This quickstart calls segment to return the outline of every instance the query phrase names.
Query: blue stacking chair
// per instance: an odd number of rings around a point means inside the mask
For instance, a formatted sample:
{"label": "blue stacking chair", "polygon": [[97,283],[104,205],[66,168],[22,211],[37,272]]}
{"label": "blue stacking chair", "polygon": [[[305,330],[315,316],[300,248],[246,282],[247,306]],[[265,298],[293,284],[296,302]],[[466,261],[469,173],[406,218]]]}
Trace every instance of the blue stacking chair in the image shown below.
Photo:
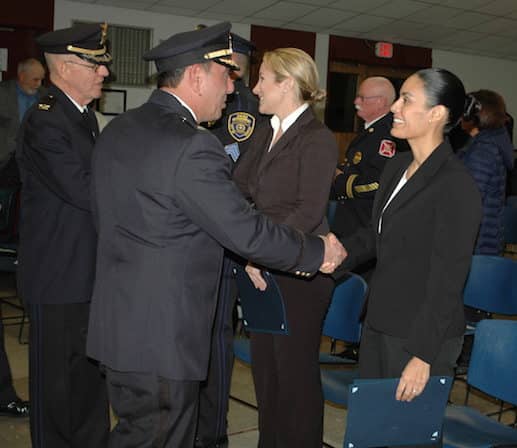
{"label": "blue stacking chair", "polygon": [[[468,384],[496,398],[517,406],[517,321],[489,319],[481,321],[476,328],[473,349],[467,375]],[[443,430],[444,434],[444,448],[472,448],[517,447],[517,429],[506,426],[468,406],[449,405],[446,411]]]}
{"label": "blue stacking chair", "polygon": [[452,377],[434,377],[430,378],[422,394],[409,402],[397,401],[395,397],[396,389],[400,378],[357,380],[349,386],[349,402],[344,443],[344,448],[362,448],[386,446],[427,445],[439,444],[442,437],[442,428],[445,410],[452,383]]}
{"label": "blue stacking chair", "polygon": [[517,315],[517,261],[503,257],[484,255],[475,255],[472,259],[471,267],[464,290],[463,295],[464,304],[473,308],[492,313],[507,315]]}
{"label": "blue stacking chair", "polygon": [[[336,286],[324,324],[322,334],[335,340],[339,340],[351,343],[358,343],[361,335],[361,324],[360,319],[367,291],[367,284],[359,275],[351,273],[348,279]],[[357,361],[337,356],[332,350],[331,353],[320,353],[322,390],[325,400],[347,407],[348,401],[348,387],[358,376],[357,369],[353,365]],[[334,368],[339,364],[348,364],[348,368]]]}
{"label": "blue stacking chair", "polygon": [[355,361],[344,358],[335,355],[335,343],[337,340],[352,343],[358,343],[361,335],[361,324],[360,319],[368,287],[366,283],[362,277],[353,273],[349,273],[346,280],[336,285],[323,326],[322,335],[331,338],[332,342],[331,346],[330,353],[320,353],[320,363],[325,364],[345,364],[355,363]]}

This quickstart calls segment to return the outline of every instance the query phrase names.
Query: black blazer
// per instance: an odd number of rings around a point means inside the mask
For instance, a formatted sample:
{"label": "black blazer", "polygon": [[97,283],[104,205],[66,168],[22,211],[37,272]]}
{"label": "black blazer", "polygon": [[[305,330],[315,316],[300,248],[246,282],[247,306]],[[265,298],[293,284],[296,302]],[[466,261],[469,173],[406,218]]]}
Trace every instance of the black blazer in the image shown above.
{"label": "black blazer", "polygon": [[279,139],[269,152],[267,150],[272,138],[272,126],[264,126],[257,130],[249,150],[238,162],[234,170],[233,177],[243,194],[255,203],[256,207],[276,222],[288,224],[304,232],[315,234],[328,234],[328,225],[325,217],[328,197],[338,155],[338,148],[335,138],[328,128],[315,118],[312,110],[308,107]]}
{"label": "black blazer", "polygon": [[412,354],[431,364],[444,339],[462,335],[464,331],[464,318],[462,292],[469,269],[475,241],[481,217],[481,199],[477,188],[469,173],[453,153],[449,143],[442,143],[426,160],[389,204],[382,216],[382,231],[378,233],[378,225],[382,210],[412,159],[412,153],[401,153],[387,164],[380,181],[380,187],[374,202],[372,220],[372,228],[363,230],[351,237],[342,240],[349,253],[349,257],[341,269],[352,266],[377,253],[377,266],[370,285],[366,322],[374,329],[387,334],[407,339],[406,348]]}
{"label": "black blazer", "polygon": [[26,113],[18,137],[16,155],[22,181],[19,256],[17,278],[21,296],[26,303],[37,304],[56,304],[89,302],[92,292],[95,266],[96,236],[91,213],[90,192],[90,176],[91,156],[98,128],[94,114],[90,112],[89,120],[85,120],[77,108],[62,91],[51,85],[48,95]]}
{"label": "black blazer", "polygon": [[211,333],[224,246],[248,259],[283,270],[306,272],[315,272],[323,260],[322,239],[304,235],[286,226],[277,226],[254,210],[242,196],[230,178],[231,163],[218,139],[204,128],[198,127],[190,113],[172,95],[157,89],[145,104],[114,119],[103,131],[94,150],[92,183],[94,208],[99,235],[97,270],[91,309],[87,351],[90,356],[118,371],[149,372],[174,380],[203,380],[206,376],[209,354]]}

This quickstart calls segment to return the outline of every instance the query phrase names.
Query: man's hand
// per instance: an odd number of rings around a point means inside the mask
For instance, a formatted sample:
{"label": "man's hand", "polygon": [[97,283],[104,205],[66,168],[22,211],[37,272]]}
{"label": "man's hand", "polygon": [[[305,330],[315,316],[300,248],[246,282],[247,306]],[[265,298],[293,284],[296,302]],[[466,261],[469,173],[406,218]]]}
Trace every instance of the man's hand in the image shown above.
{"label": "man's hand", "polygon": [[324,240],[325,248],[324,259],[322,264],[319,269],[322,273],[328,274],[333,272],[343,261],[347,256],[347,252],[345,248],[341,244],[333,233],[329,233],[325,236],[319,236]]}
{"label": "man's hand", "polygon": [[256,289],[263,291],[267,288],[267,284],[261,274],[261,273],[260,269],[256,267],[249,263],[248,263],[245,268],[245,269],[247,273],[254,285]]}
{"label": "man's hand", "polygon": [[400,401],[410,401],[422,393],[430,377],[430,364],[415,356],[413,356],[403,370],[396,392],[396,399]]}

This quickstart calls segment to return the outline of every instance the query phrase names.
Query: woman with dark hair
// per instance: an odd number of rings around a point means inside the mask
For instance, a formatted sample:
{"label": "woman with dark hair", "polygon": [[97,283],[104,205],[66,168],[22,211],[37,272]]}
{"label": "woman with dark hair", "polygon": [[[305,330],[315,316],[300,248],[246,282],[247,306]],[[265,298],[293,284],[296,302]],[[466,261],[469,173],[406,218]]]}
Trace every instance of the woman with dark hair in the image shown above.
{"label": "woman with dark hair", "polygon": [[[259,98],[259,112],[272,116],[269,126],[257,130],[247,152],[239,159],[232,176],[245,196],[255,203],[256,208],[276,222],[288,224],[302,231],[315,234],[327,234],[328,226],[325,215],[328,197],[337,161],[338,149],[334,136],[315,116],[310,106],[324,98],[325,94],[319,88],[317,68],[312,58],[302,50],[294,48],[281,48],[265,53],[259,71],[259,79],[253,91]],[[289,335],[251,333],[251,363],[259,414],[259,448],[321,448],[323,435],[323,400],[318,359],[322,325],[330,300],[334,284],[330,277],[318,274],[310,278],[302,278],[274,272],[274,276],[283,296],[289,330]],[[266,285],[258,267],[248,264],[246,270],[257,288],[264,289]]]}
{"label": "woman with dark hair", "polygon": [[481,215],[481,203],[479,193],[469,173],[453,153],[445,134],[456,125],[463,114],[466,96],[462,82],[454,74],[442,69],[433,68],[419,71],[408,78],[401,87],[400,96],[391,109],[394,115],[392,135],[408,141],[412,152],[399,153],[385,166],[373,207],[372,227],[342,240],[349,254],[342,268],[350,268],[376,251],[377,267],[372,279],[360,348],[359,371],[362,378],[400,377],[396,395],[397,400],[410,401],[422,393],[431,374],[453,376],[456,360],[461,350],[465,325],[463,312],[462,291],[469,270],[472,253]]}
{"label": "woman with dark hair", "polygon": [[507,171],[513,169],[513,147],[505,125],[507,120],[504,100],[498,93],[488,90],[479,90],[468,95],[469,99],[468,107],[462,121],[462,127],[472,138],[468,145],[458,154],[473,177],[481,194],[483,207],[483,212],[479,234],[476,242],[475,253],[489,255],[501,255],[503,250],[503,215],[505,203],[505,195]]}

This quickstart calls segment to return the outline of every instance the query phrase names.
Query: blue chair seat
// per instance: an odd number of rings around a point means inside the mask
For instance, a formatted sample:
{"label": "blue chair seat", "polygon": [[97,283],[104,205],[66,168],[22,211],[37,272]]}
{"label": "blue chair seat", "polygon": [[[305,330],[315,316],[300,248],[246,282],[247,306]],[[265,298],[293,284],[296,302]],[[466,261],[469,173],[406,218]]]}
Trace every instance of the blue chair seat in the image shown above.
{"label": "blue chair seat", "polygon": [[461,406],[454,406],[450,405],[446,410],[444,422],[444,447],[455,448],[490,448],[495,446],[494,444],[497,440],[497,446],[504,445],[517,446],[517,430],[507,426],[505,426],[493,419],[483,415],[473,408]]}
{"label": "blue chair seat", "polygon": [[358,377],[358,368],[353,368],[351,369],[341,369],[337,370],[325,369],[321,369],[321,374],[322,388],[324,399],[342,406],[348,407],[348,393],[349,387]]}
{"label": "blue chair seat", "polygon": [[243,337],[235,337],[233,343],[234,354],[236,358],[242,361],[247,364],[251,364],[250,342],[249,338]]}

